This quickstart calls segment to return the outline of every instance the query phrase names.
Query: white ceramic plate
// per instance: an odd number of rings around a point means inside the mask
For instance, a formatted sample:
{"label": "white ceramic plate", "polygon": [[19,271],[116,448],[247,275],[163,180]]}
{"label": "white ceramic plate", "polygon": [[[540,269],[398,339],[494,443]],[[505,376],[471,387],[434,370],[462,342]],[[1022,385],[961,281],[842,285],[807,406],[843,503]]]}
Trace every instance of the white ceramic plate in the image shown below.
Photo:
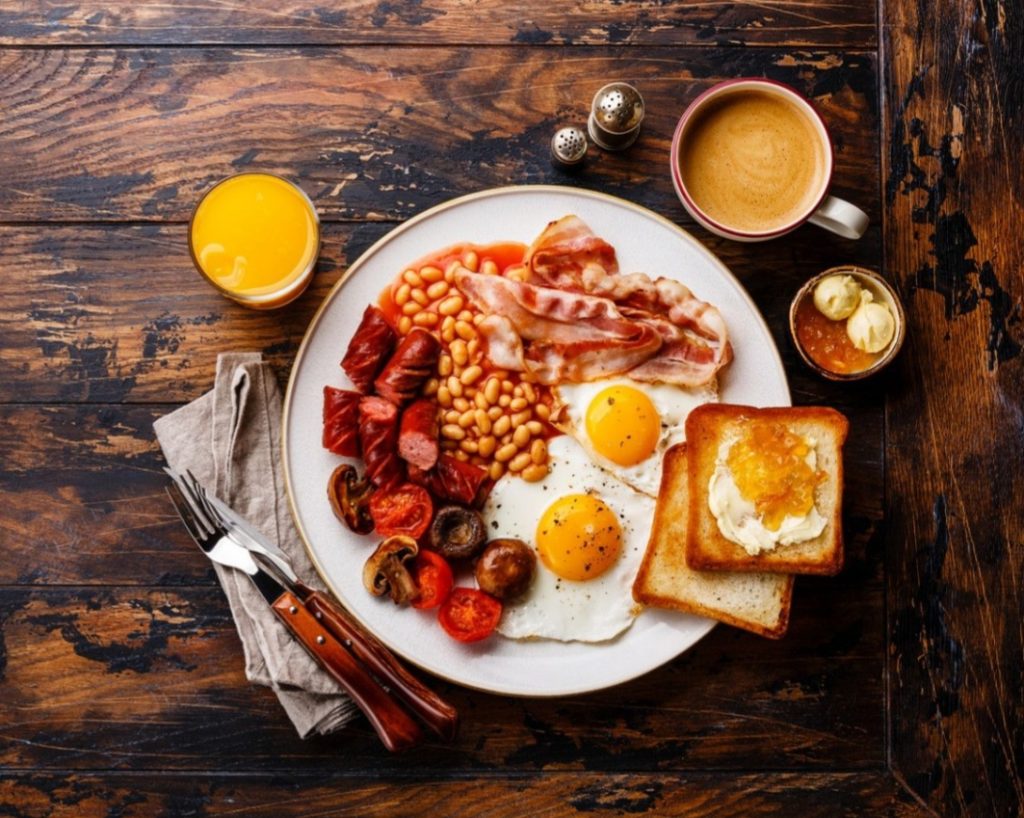
{"label": "white ceramic plate", "polygon": [[501,240],[531,242],[551,220],[574,213],[615,248],[622,272],[640,271],[680,279],[701,298],[718,306],[727,321],[735,354],[720,383],[722,401],[762,406],[791,404],[781,359],[759,311],[726,267],[688,233],[653,212],[609,195],[555,186],[525,186],[496,189],[462,197],[432,209],[396,228],[355,262],[331,292],[310,325],[294,365],[285,402],[283,445],[287,484],[294,517],[315,566],[336,596],[367,628],[402,657],[436,675],[473,688],[516,696],[568,695],[601,689],[635,678],[676,657],[710,631],[713,621],[684,614],[647,610],[618,639],[598,644],[540,641],[518,642],[496,637],[468,646],[447,638],[432,613],[399,608],[386,599],[373,598],[362,586],[361,569],[374,541],[348,532],[334,517],[325,496],[328,477],[342,459],[321,448],[323,385],[351,386],[338,364],[367,304],[375,301],[386,284],[410,263],[435,250],[460,242],[489,243]]}

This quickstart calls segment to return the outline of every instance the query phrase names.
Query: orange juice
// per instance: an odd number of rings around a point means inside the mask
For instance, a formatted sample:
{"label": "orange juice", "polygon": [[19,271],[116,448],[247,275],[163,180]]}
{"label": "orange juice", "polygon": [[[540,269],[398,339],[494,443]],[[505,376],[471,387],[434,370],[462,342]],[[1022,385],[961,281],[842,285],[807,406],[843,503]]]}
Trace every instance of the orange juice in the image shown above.
{"label": "orange juice", "polygon": [[319,247],[319,222],[312,203],[301,189],[287,180],[270,174],[246,173],[226,178],[208,191],[196,208],[189,229],[190,247],[195,264],[206,278],[230,298],[255,308],[270,308],[286,304],[301,293],[312,276]]}

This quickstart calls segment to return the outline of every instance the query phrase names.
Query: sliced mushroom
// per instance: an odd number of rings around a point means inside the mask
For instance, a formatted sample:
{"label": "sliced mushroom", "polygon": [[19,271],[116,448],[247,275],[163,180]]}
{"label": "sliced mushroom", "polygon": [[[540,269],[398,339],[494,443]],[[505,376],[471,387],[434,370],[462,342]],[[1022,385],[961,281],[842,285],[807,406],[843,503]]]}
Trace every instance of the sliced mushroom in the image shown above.
{"label": "sliced mushroom", "polygon": [[362,534],[370,533],[374,527],[369,508],[369,500],[375,488],[367,477],[360,478],[355,468],[344,463],[336,468],[329,479],[328,486],[328,497],[332,508],[338,519],[354,532]]}
{"label": "sliced mushroom", "polygon": [[486,540],[486,529],[481,517],[477,512],[457,506],[446,506],[437,511],[430,530],[430,545],[448,559],[468,559],[473,557],[480,551]]}
{"label": "sliced mushroom", "polygon": [[407,536],[397,535],[382,541],[364,565],[363,579],[365,588],[375,596],[387,595],[397,604],[402,605],[410,603],[418,597],[419,591],[415,581],[409,569],[412,561],[418,553],[419,549],[415,540]]}

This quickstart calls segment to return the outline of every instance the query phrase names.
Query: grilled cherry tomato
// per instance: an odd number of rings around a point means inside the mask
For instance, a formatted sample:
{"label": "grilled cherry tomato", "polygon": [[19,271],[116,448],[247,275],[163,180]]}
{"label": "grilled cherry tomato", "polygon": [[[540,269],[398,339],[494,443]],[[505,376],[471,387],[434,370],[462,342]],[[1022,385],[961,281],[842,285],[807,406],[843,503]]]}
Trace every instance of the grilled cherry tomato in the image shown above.
{"label": "grilled cherry tomato", "polygon": [[377,490],[370,499],[370,513],[377,531],[383,538],[402,534],[418,540],[424,533],[430,524],[433,514],[433,505],[427,490],[406,482],[391,490]]}
{"label": "grilled cherry tomato", "polygon": [[421,550],[413,562],[413,576],[419,591],[419,598],[411,604],[418,609],[429,609],[437,607],[443,603],[450,594],[453,584],[453,573],[447,561],[440,555],[431,551]]}
{"label": "grilled cherry tomato", "polygon": [[488,637],[496,628],[502,612],[502,605],[498,600],[482,591],[469,588],[454,588],[439,611],[439,622],[449,636],[461,642],[476,642]]}

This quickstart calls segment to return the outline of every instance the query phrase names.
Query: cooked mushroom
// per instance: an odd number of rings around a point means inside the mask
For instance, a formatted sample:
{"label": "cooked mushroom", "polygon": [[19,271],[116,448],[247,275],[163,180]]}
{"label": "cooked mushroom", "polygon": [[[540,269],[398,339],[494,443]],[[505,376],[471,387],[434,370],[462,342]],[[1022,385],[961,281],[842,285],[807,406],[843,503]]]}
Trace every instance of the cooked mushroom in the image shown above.
{"label": "cooked mushroom", "polygon": [[486,540],[486,531],[482,518],[477,512],[457,506],[446,506],[437,511],[430,530],[430,542],[433,549],[450,559],[469,559],[477,554]]}
{"label": "cooked mushroom", "polygon": [[397,535],[383,540],[364,565],[363,579],[365,587],[375,596],[389,595],[396,604],[402,605],[410,603],[418,597],[419,591],[408,565],[418,553],[419,549],[415,540],[407,536]]}
{"label": "cooked mushroom", "polygon": [[365,477],[360,479],[355,468],[344,463],[336,468],[329,479],[328,486],[328,496],[332,509],[339,520],[356,533],[367,534],[373,530],[374,524],[370,514],[369,501],[374,489],[370,480]]}
{"label": "cooked mushroom", "polygon": [[490,541],[475,566],[475,578],[480,589],[501,600],[511,599],[524,593],[531,583],[535,572],[536,557],[534,551],[523,541],[511,538],[503,538]]}

